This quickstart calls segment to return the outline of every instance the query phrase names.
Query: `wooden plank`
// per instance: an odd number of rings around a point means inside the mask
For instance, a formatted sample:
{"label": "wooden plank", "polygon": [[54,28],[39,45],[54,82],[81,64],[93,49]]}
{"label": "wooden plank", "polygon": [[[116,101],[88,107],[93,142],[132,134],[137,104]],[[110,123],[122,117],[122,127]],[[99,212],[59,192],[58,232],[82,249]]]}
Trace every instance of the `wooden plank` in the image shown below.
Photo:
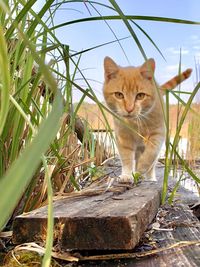
{"label": "wooden plank", "polygon": [[[179,187],[175,196],[174,200],[177,201],[184,203],[188,205],[193,205],[199,202],[199,197],[189,190],[184,188],[183,186],[179,186]],[[106,160],[104,164],[104,173],[112,177],[115,177],[120,175],[121,171],[121,163],[119,158],[118,159],[117,157]],[[164,164],[160,162],[158,162],[156,168],[156,175],[158,182],[158,183],[162,188],[164,176]],[[178,180],[173,177],[169,176],[168,179],[168,190],[173,189],[177,182],[177,181]]]}
{"label": "wooden plank", "polygon": [[149,264],[156,266],[160,266],[159,263],[163,262],[169,266],[184,266],[200,266],[200,244],[195,246],[195,245],[191,246],[189,245],[190,241],[200,241],[200,224],[198,220],[192,213],[188,206],[184,205],[177,205],[173,207],[168,207],[164,209],[167,212],[163,219],[163,223],[161,224],[161,228],[163,227],[166,229],[172,229],[172,231],[166,231],[158,230],[153,233],[153,237],[155,240],[159,240],[160,247],[164,248],[182,241],[188,242],[188,246],[182,248],[177,247],[171,250],[164,252],[159,255],[158,259],[150,258],[148,266],[153,266]]}
{"label": "wooden plank", "polygon": [[[72,264],[75,267],[80,267],[93,266],[100,267],[105,266],[105,260],[107,267],[123,266],[146,267],[162,267],[166,266],[175,267],[179,266],[190,267],[200,267],[200,224],[197,218],[192,213],[188,206],[180,204],[182,205],[168,206],[162,206],[158,211],[156,223],[160,222],[160,226],[156,230],[150,229],[144,235],[149,237],[149,246],[147,240],[146,243],[142,243],[135,249],[131,251],[120,253],[113,252],[113,254],[99,254],[88,256],[80,255],[81,262]],[[154,248],[150,250],[152,242],[154,244]]]}
{"label": "wooden plank", "polygon": [[[146,182],[144,181],[140,184],[127,189],[126,186],[117,184],[111,187],[109,190],[105,191],[106,185],[95,187],[84,191],[80,194],[78,193],[73,196],[58,200],[54,202],[54,215],[55,221],[54,236],[54,240],[60,244],[62,249],[85,250],[104,250],[133,249],[139,241],[141,236],[156,215],[160,202],[160,190],[156,182]],[[16,217],[13,226],[13,242],[16,243],[30,242],[34,241],[39,242],[44,241],[46,236],[47,214],[47,208],[46,206],[29,213]]]}
{"label": "wooden plank", "polygon": [[[154,230],[151,235],[152,240],[154,240],[157,244],[157,249],[163,249],[163,251],[155,254],[151,254],[147,257],[143,257],[129,261],[125,260],[126,263],[130,262],[136,267],[151,267],[170,266],[199,267],[200,265],[200,224],[197,218],[193,215],[191,211],[187,205],[176,205],[172,207],[168,206],[163,208],[159,211],[164,215],[160,217],[160,221],[163,221],[160,225],[160,229]],[[190,242],[199,242],[198,245],[190,245]],[[176,244],[178,245],[175,248],[167,249]],[[182,240],[184,242],[184,246],[182,248],[181,244]],[[115,266],[114,264],[109,266]]]}
{"label": "wooden plank", "polygon": [[[160,192],[158,184],[162,184],[163,170],[163,165],[158,165],[157,171],[158,183],[143,182],[138,187],[132,188],[128,188],[121,186],[113,186],[109,191],[105,192],[105,181],[93,184],[88,188],[79,194],[72,194],[64,199],[57,200],[54,204],[55,214],[55,221],[54,238],[55,244],[60,244],[63,251],[67,248],[78,250],[78,243],[81,249],[85,250],[96,249],[97,255],[91,250],[92,257],[89,252],[81,253],[80,259],[85,262],[73,263],[73,267],[80,266],[94,266],[94,261],[98,259],[95,263],[95,266],[104,266],[106,259],[114,258],[114,261],[110,260],[105,263],[107,267],[121,266],[149,267],[168,266],[200,266],[200,228],[198,219],[192,213],[188,206],[182,204],[171,206],[162,206],[156,215],[157,221],[160,225],[157,230],[150,229],[141,237],[142,241],[146,235],[150,236],[150,243],[154,242],[154,248],[150,249],[152,245],[140,243],[140,246],[133,250],[130,244],[133,244],[132,240],[138,240],[141,236],[143,231],[143,224],[147,225],[151,220],[150,215],[155,216],[156,210],[151,208],[156,199],[160,199]],[[44,242],[46,235],[47,209],[44,207],[33,212],[19,216],[14,223],[14,234],[13,238],[16,243],[32,241],[40,241]],[[175,203],[182,203],[195,204],[200,199],[184,188],[180,187]],[[120,172],[120,162],[115,160],[106,162],[105,172],[111,176],[118,176]],[[153,188],[154,199],[149,197],[149,202],[144,203],[144,195],[147,196]],[[124,254],[119,254],[118,247],[112,246],[112,242],[118,242]],[[113,257],[111,257],[106,250],[105,255],[101,255],[101,250],[109,249]],[[169,179],[169,188],[173,187],[176,181]],[[112,234],[116,237],[111,239]],[[128,252],[123,250],[128,248]],[[140,204],[141,210],[138,211]],[[198,207],[196,204],[192,207]],[[134,238],[134,230],[136,234]],[[82,217],[79,216],[79,211]]]}

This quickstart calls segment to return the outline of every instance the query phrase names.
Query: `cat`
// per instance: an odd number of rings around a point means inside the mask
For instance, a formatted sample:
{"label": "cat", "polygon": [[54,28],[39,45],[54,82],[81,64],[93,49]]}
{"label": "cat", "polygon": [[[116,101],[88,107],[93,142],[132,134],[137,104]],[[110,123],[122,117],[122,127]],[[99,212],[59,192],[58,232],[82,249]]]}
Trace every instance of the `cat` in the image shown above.
{"label": "cat", "polygon": [[125,124],[116,118],[114,116],[114,127],[116,139],[116,142],[120,157],[122,166],[122,173],[119,178],[119,182],[126,183],[133,183],[133,173],[137,172],[143,177],[156,182],[155,167],[159,153],[165,138],[165,126],[163,113],[162,109],[163,99],[162,95],[168,90],[175,88],[180,83],[189,77],[193,69],[188,69],[179,75],[174,77],[163,85],[158,87],[154,80],[155,62],[153,58],[149,59],[142,65],[138,67],[119,67],[110,57],[106,57],[104,60],[105,79],[103,89],[104,98],[109,109],[113,112],[125,122]]}

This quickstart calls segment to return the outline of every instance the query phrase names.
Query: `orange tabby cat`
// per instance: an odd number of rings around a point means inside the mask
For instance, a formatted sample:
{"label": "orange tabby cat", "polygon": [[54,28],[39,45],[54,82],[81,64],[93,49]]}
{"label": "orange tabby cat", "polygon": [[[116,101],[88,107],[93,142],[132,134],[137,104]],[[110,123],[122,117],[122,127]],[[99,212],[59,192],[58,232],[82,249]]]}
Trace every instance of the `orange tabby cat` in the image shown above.
{"label": "orange tabby cat", "polygon": [[[128,126],[127,128],[122,122],[115,118],[114,119],[114,125],[117,145],[121,160],[122,166],[122,173],[119,179],[122,182],[133,182],[132,173],[139,172],[142,176],[151,180],[156,180],[155,173],[155,165],[162,145],[165,138],[165,126],[160,98],[153,78],[155,67],[155,63],[153,59],[149,59],[141,67],[119,67],[111,58],[106,57],[104,61],[105,79],[103,91],[105,100],[109,108],[116,114],[125,121]],[[160,92],[163,94],[165,90],[172,89],[190,76],[192,70],[188,69],[180,75],[173,78],[160,87]]]}

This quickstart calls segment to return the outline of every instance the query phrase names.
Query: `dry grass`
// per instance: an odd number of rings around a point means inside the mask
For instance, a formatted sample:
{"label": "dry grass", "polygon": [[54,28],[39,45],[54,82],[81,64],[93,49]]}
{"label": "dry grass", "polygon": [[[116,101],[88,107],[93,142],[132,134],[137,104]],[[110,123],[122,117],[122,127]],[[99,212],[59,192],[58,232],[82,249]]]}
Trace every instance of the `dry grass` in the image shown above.
{"label": "dry grass", "polygon": [[[80,117],[81,117],[87,121],[90,126],[91,124],[92,129],[95,130],[100,129],[105,130],[106,126],[101,112],[98,106],[99,105],[94,104],[84,103],[81,107],[78,113]],[[169,115],[170,119],[170,130],[171,136],[174,136],[176,131],[177,120],[178,106],[176,105],[170,105]],[[181,130],[181,137],[184,138],[188,138],[189,123],[193,117],[192,113],[190,112],[189,117],[188,115]],[[107,112],[106,113],[108,120],[111,128],[113,129],[113,122],[112,115]],[[200,105],[196,104],[191,107],[198,112],[199,112],[200,108]]]}
{"label": "dry grass", "polygon": [[[187,158],[191,161],[193,161],[200,158],[200,119],[193,115],[191,115],[188,124],[188,145]],[[198,115],[200,112],[200,104],[196,104],[193,108],[197,113]]]}

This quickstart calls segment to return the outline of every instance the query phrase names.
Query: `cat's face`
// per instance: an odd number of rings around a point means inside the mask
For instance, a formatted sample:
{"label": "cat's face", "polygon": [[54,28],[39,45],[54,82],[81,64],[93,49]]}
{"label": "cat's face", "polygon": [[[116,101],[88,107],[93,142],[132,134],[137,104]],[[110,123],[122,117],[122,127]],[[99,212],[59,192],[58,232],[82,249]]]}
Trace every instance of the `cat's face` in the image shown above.
{"label": "cat's face", "polygon": [[135,68],[131,67],[124,68],[117,66],[115,62],[110,58],[106,57],[104,61],[105,76],[105,80],[103,92],[104,92],[104,97],[109,108],[113,111],[118,115],[127,119],[136,118],[140,116],[144,116],[148,114],[154,105],[156,97],[156,92],[155,87],[153,81],[153,73],[155,69],[155,63],[153,59],[150,59],[140,67]]}

